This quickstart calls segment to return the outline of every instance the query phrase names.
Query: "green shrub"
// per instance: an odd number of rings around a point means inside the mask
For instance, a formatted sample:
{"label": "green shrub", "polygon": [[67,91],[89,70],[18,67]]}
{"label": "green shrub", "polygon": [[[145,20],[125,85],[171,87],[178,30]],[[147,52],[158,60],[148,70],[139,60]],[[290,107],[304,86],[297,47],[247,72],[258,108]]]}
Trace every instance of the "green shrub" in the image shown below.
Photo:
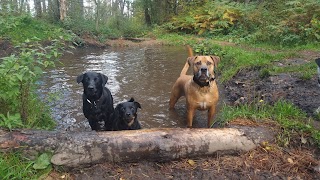
{"label": "green shrub", "polygon": [[[42,128],[52,128],[54,124],[45,107],[41,102],[36,94],[37,86],[36,82],[42,75],[44,67],[45,68],[54,66],[55,62],[61,54],[61,50],[64,46],[61,40],[53,40],[51,45],[43,47],[35,38],[33,42],[28,40],[16,47],[18,49],[17,53],[7,57],[2,58],[2,61],[0,65],[0,74],[2,74],[2,78],[0,80],[0,101],[3,105],[0,109],[0,118],[1,124],[10,129],[13,128],[13,125],[17,125],[17,127],[21,127],[21,123],[14,123],[17,118],[12,118],[11,114],[20,114],[22,122],[25,127]],[[11,120],[11,122],[7,121]]]}

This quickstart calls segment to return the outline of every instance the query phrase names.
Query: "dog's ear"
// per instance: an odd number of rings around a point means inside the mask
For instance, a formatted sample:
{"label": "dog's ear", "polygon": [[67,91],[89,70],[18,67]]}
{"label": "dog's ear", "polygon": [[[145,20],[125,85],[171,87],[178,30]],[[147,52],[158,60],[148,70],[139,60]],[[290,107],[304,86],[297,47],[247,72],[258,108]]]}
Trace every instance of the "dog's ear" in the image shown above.
{"label": "dog's ear", "polygon": [[108,80],[108,77],[106,75],[99,73],[101,77],[102,81],[102,85],[105,86]]}
{"label": "dog's ear", "polygon": [[215,67],[217,67],[217,66],[220,61],[220,57],[216,56],[210,56],[211,58],[214,62]]}
{"label": "dog's ear", "polygon": [[189,65],[191,66],[193,64],[195,60],[198,56],[190,56],[192,57],[188,57],[187,60]]}
{"label": "dog's ear", "polygon": [[84,74],[82,74],[76,77],[78,78],[76,79],[78,84],[83,81],[83,78]]}
{"label": "dog's ear", "polygon": [[115,113],[114,111],[116,117],[120,117],[119,116],[121,112],[120,113],[122,105],[121,103],[117,105],[115,109]]}
{"label": "dog's ear", "polygon": [[139,102],[134,101],[134,104],[136,108],[140,108],[141,110],[141,106]]}
{"label": "dog's ear", "polygon": [[128,99],[128,102],[134,102],[134,98],[132,96],[129,101]]}

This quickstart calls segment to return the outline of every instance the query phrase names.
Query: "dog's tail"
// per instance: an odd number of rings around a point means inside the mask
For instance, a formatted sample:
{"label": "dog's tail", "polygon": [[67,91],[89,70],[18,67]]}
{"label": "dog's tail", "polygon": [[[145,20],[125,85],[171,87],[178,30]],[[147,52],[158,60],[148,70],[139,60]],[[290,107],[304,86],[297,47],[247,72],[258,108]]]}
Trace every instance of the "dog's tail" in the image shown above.
{"label": "dog's tail", "polygon": [[317,70],[318,74],[318,85],[320,88],[320,58],[317,58],[315,61],[318,66]]}
{"label": "dog's tail", "polygon": [[182,75],[186,75],[188,70],[190,66],[189,62],[189,58],[193,56],[193,52],[192,48],[188,45],[187,46],[188,54],[188,58],[180,74],[180,77]]}

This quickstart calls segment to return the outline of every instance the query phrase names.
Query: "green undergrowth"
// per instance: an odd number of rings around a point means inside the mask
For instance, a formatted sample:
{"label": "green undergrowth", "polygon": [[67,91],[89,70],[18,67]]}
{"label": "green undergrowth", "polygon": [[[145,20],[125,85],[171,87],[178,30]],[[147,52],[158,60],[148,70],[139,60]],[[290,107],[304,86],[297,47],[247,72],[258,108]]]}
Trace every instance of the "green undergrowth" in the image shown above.
{"label": "green undergrowth", "polygon": [[220,124],[224,124],[233,120],[237,118],[244,118],[253,120],[257,122],[267,122],[271,120],[277,122],[281,127],[283,131],[278,135],[278,143],[283,146],[286,146],[290,144],[291,136],[294,134],[298,134],[305,137],[311,137],[313,143],[317,144],[320,148],[320,131],[314,128],[310,123],[311,119],[307,117],[306,113],[296,107],[291,103],[283,101],[278,101],[273,105],[267,104],[262,101],[252,104],[246,104],[234,107],[232,106],[224,105],[221,111],[217,120]]}
{"label": "green undergrowth", "polygon": [[21,152],[9,152],[7,153],[0,153],[0,179],[4,180],[25,179],[41,179],[41,177],[45,177],[52,169],[52,165],[48,164],[49,160],[49,156],[45,153],[39,156],[36,160],[32,160],[23,156]]}
{"label": "green undergrowth", "polygon": [[225,40],[236,42],[250,42],[254,44],[264,42],[274,45],[288,46],[293,47],[309,43],[310,42],[318,43],[320,39],[320,24],[319,7],[320,5],[318,0],[307,0],[303,1],[299,0],[289,1],[282,0],[266,1],[262,1],[258,3],[254,0],[246,3],[222,0],[220,1],[206,1],[200,6],[196,6],[190,9],[184,9],[183,13],[173,16],[170,21],[162,25],[167,31],[201,35],[203,37],[219,37]]}
{"label": "green undergrowth", "polygon": [[6,14],[0,14],[0,38],[5,39],[9,39],[14,45],[24,42],[28,39],[30,40],[36,38],[41,41],[49,41],[60,38],[67,39],[71,39],[73,37],[71,33],[58,26],[47,22],[43,20],[36,19],[28,15],[15,16]]}

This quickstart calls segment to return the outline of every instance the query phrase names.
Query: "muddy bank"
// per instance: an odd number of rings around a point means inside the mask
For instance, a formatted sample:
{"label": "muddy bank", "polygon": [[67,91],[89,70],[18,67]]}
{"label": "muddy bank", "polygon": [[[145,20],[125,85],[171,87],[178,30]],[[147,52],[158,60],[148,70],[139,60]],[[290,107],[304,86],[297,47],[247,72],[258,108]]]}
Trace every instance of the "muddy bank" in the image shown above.
{"label": "muddy bank", "polygon": [[103,48],[106,47],[129,47],[136,46],[141,47],[160,46],[164,44],[164,42],[155,38],[127,38],[123,37],[111,39],[107,39],[103,41],[98,40],[98,37],[91,35],[87,34],[83,34],[76,39],[76,45],[83,46],[90,46]]}
{"label": "muddy bank", "polygon": [[307,115],[319,120],[315,112],[320,106],[320,89],[317,84],[316,76],[309,80],[303,80],[296,74],[282,73],[277,75],[266,77],[260,77],[260,71],[253,69],[247,69],[239,72],[233,79],[229,81],[224,84],[226,90],[225,95],[227,98],[230,105],[236,105],[250,103],[248,104],[256,103],[262,100],[266,103],[270,104],[274,104],[276,101],[283,100],[289,101],[307,113]]}

